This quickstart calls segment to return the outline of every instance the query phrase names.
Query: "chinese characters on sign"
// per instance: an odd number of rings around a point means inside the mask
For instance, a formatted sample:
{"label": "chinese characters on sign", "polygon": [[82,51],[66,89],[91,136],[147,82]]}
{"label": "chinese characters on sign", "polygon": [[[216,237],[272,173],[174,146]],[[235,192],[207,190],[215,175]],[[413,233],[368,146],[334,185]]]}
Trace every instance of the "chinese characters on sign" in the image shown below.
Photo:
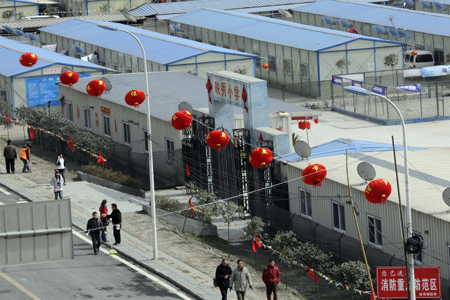
{"label": "chinese characters on sign", "polygon": [[111,110],[108,108],[101,106],[101,111],[102,113],[110,115],[111,114]]}
{"label": "chinese characters on sign", "polygon": [[[406,272],[404,267],[377,267],[377,285],[378,297],[382,299],[384,298],[395,299],[403,299],[407,298],[407,289]],[[441,298],[440,267],[415,267],[415,292],[417,298],[425,299],[429,298],[433,299],[437,298]]]}
{"label": "chinese characters on sign", "polygon": [[213,87],[212,93],[215,98],[219,98],[223,100],[227,100],[231,103],[243,107],[246,105],[241,98],[241,94],[244,88],[244,86],[240,84],[227,81],[219,78],[215,78],[213,82]]}

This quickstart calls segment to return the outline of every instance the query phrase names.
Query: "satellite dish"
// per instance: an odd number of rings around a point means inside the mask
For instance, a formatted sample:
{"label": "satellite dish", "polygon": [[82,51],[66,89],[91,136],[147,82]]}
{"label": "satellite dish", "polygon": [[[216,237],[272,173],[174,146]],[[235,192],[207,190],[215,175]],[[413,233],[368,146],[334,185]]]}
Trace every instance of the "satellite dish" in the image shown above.
{"label": "satellite dish", "polygon": [[174,24],[170,24],[169,26],[172,31],[177,32],[184,32],[184,30],[179,26]]}
{"label": "satellite dish", "polygon": [[65,72],[73,70],[69,67],[67,66],[63,67],[61,69],[61,74],[65,73]]}
{"label": "satellite dish", "polygon": [[100,80],[102,80],[105,84],[105,91],[111,91],[112,87],[112,85],[109,79],[105,77],[101,77]]}
{"label": "satellite dish", "polygon": [[280,9],[282,8],[278,9],[279,13],[285,18],[291,18],[292,16],[292,14],[286,10],[284,9]]}
{"label": "satellite dish", "polygon": [[372,27],[377,33],[385,35],[388,33],[386,29],[381,26],[377,25],[372,25]]}
{"label": "satellite dish", "polygon": [[29,39],[33,41],[40,42],[40,39],[36,36],[31,33],[25,33],[25,34]]}
{"label": "satellite dish", "polygon": [[78,46],[74,44],[72,44],[72,47],[77,54],[84,54],[85,52],[85,50]]}
{"label": "satellite dish", "polygon": [[338,22],[343,26],[347,28],[352,28],[353,26],[349,21],[342,19],[338,19]]}
{"label": "satellite dish", "polygon": [[414,7],[414,1],[410,0],[404,0],[404,3],[408,4],[407,5],[412,7],[413,5]]}
{"label": "satellite dish", "polygon": [[333,19],[326,16],[323,16],[321,17],[323,21],[327,24],[332,25],[336,25],[336,23]]}
{"label": "satellite dish", "polygon": [[193,108],[189,103],[185,102],[181,102],[178,106],[178,110],[184,110],[189,111],[192,115],[193,111]]}
{"label": "satellite dish", "polygon": [[387,30],[390,35],[394,37],[402,37],[396,32],[398,31],[394,28],[392,28],[388,27]]}
{"label": "satellite dish", "polygon": [[442,4],[438,2],[432,2],[432,4],[436,9],[441,11],[445,11],[447,10],[446,7]]}
{"label": "satellite dish", "polygon": [[2,25],[3,29],[9,33],[15,34],[14,30],[10,27],[3,25],[3,27]]}
{"label": "satellite dish", "polygon": [[21,37],[25,36],[25,33],[22,31],[18,29],[13,29],[13,33],[17,35],[17,36],[21,36]]}
{"label": "satellite dish", "polygon": [[128,22],[136,23],[137,21],[137,19],[133,16],[125,12],[123,12],[123,16],[127,19]]}
{"label": "satellite dish", "polygon": [[419,0],[420,5],[424,8],[432,8],[432,5],[428,2],[423,0]]}
{"label": "satellite dish", "polygon": [[450,207],[450,188],[446,188],[443,192],[442,196],[445,203]]}
{"label": "satellite dish", "polygon": [[406,39],[410,39],[411,37],[408,33],[403,30],[399,29],[396,30],[398,35]]}
{"label": "satellite dish", "polygon": [[309,145],[306,142],[302,141],[297,141],[296,143],[295,141],[294,148],[295,152],[303,159],[304,159],[308,158],[311,154],[311,149]]}
{"label": "satellite dish", "polygon": [[371,181],[375,178],[376,174],[376,172],[373,166],[369,163],[365,162],[361,162],[357,167],[357,171],[360,177],[365,181]]}

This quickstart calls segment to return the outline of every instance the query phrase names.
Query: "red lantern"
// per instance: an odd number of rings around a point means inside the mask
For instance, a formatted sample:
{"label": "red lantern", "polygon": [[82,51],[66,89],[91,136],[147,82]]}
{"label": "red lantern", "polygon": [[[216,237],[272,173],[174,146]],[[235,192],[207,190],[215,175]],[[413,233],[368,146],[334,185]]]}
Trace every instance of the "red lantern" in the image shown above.
{"label": "red lantern", "polygon": [[21,65],[25,66],[26,67],[31,67],[37,63],[38,59],[37,55],[36,55],[33,53],[25,53],[20,57],[20,61]]}
{"label": "red lantern", "polygon": [[77,83],[79,79],[79,74],[76,72],[72,71],[68,71],[63,73],[60,75],[60,80],[62,84],[67,85],[68,85],[69,88],[73,88],[73,84]]}
{"label": "red lantern", "polygon": [[301,120],[298,124],[299,129],[304,130],[306,129],[306,122],[302,121]]}
{"label": "red lantern", "polygon": [[317,124],[319,123],[319,118],[317,117],[314,118],[314,123]]}
{"label": "red lantern", "polygon": [[172,125],[175,129],[180,130],[188,129],[192,122],[193,118],[190,112],[185,110],[180,110],[182,111],[177,111],[173,116],[171,120]]}
{"label": "red lantern", "polygon": [[306,122],[306,127],[308,130],[311,129],[311,122],[307,121],[309,122]]}
{"label": "red lantern", "polygon": [[210,132],[206,138],[207,145],[213,149],[220,151],[221,149],[227,145],[229,141],[229,137],[227,133],[217,130],[215,130]]}
{"label": "red lantern", "polygon": [[355,30],[357,29],[352,28],[347,32],[357,34],[359,33]]}
{"label": "red lantern", "polygon": [[105,84],[102,80],[98,79],[97,80],[93,80],[87,85],[86,90],[89,95],[94,96],[100,97],[105,90],[106,88]]}
{"label": "red lantern", "polygon": [[415,57],[416,55],[417,57],[418,52],[415,50],[411,52],[411,55]]}
{"label": "red lantern", "polygon": [[140,106],[145,100],[146,96],[144,92],[140,90],[133,90],[129,92],[128,92],[125,97],[125,101],[128,105],[136,107],[136,108]]}
{"label": "red lantern", "polygon": [[327,172],[326,168],[323,165],[319,164],[312,164],[314,165],[310,165],[303,170],[302,174],[302,178],[303,182],[309,185],[317,186],[321,186],[321,182],[326,178]]}
{"label": "red lantern", "polygon": [[269,65],[267,64],[263,64],[262,66],[264,70],[268,70],[269,69]]}
{"label": "red lantern", "polygon": [[264,168],[270,164],[272,162],[273,158],[273,153],[267,148],[257,148],[251,152],[249,159],[250,163],[253,167],[260,168]]}
{"label": "red lantern", "polygon": [[390,184],[387,180],[381,179],[377,179],[372,181],[367,185],[367,186],[365,190],[365,196],[368,201],[375,204],[381,204],[385,202],[390,195],[392,190],[392,188]]}

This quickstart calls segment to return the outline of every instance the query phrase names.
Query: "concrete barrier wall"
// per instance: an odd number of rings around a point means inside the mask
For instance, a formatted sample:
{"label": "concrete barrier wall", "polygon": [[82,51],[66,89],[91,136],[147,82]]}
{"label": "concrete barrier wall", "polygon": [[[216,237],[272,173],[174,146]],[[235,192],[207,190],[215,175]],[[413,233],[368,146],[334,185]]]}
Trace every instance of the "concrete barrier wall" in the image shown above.
{"label": "concrete barrier wall", "polygon": [[139,190],[135,189],[112,182],[103,179],[98,177],[81,172],[77,172],[77,177],[81,180],[96,184],[105,187],[119,191],[125,193],[140,197],[145,198],[145,191],[143,190]]}

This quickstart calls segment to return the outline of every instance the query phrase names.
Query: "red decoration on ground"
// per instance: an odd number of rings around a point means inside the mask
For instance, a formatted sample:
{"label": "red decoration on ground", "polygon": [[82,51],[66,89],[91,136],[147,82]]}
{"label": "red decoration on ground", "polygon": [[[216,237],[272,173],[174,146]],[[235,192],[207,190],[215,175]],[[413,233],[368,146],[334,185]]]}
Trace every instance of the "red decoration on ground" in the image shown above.
{"label": "red decoration on ground", "polygon": [[268,70],[269,69],[269,65],[267,64],[263,64],[262,66],[264,70]]}
{"label": "red decoration on ground", "polygon": [[229,141],[229,137],[228,134],[223,131],[215,130],[209,133],[206,138],[207,145],[213,149],[219,151],[227,145]]}
{"label": "red decoration on ground", "polygon": [[100,152],[99,154],[98,161],[97,162],[102,164],[102,166],[105,166],[105,161]]}
{"label": "red decoration on ground", "polygon": [[37,55],[36,55],[33,53],[24,53],[20,58],[20,64],[26,67],[31,67],[37,63],[38,59]]}
{"label": "red decoration on ground", "polygon": [[106,85],[105,84],[102,80],[98,79],[97,80],[93,80],[90,82],[89,83],[86,88],[87,93],[92,96],[100,97],[105,90],[106,89]]}
{"label": "red decoration on ground", "polygon": [[365,196],[368,201],[375,204],[381,204],[385,202],[390,195],[392,190],[392,188],[390,184],[387,180],[381,179],[377,179],[372,181],[367,185],[367,186],[365,190]]}
{"label": "red decoration on ground", "polygon": [[178,130],[183,130],[189,128],[192,122],[193,118],[190,112],[185,110],[180,110],[182,111],[177,111],[173,116],[171,120],[171,123],[174,128]]}
{"label": "red decoration on ground", "polygon": [[145,100],[146,96],[144,92],[140,90],[133,90],[129,92],[128,92],[125,97],[125,101],[128,105],[136,107],[136,108],[140,106]]}
{"label": "red decoration on ground", "polygon": [[303,170],[302,174],[302,178],[303,182],[309,185],[317,186],[321,186],[321,183],[325,178],[327,174],[327,170],[326,169],[323,165],[319,164],[312,164],[314,165],[310,165]]}
{"label": "red decoration on ground", "polygon": [[78,82],[79,78],[79,74],[76,72],[72,71],[68,71],[66,72],[61,74],[60,77],[60,82],[65,85],[68,85],[69,88],[72,88],[74,84]]}
{"label": "red decoration on ground", "polygon": [[253,167],[260,168],[264,168],[270,164],[272,162],[273,158],[273,153],[267,148],[257,148],[251,152],[249,159],[250,163]]}

